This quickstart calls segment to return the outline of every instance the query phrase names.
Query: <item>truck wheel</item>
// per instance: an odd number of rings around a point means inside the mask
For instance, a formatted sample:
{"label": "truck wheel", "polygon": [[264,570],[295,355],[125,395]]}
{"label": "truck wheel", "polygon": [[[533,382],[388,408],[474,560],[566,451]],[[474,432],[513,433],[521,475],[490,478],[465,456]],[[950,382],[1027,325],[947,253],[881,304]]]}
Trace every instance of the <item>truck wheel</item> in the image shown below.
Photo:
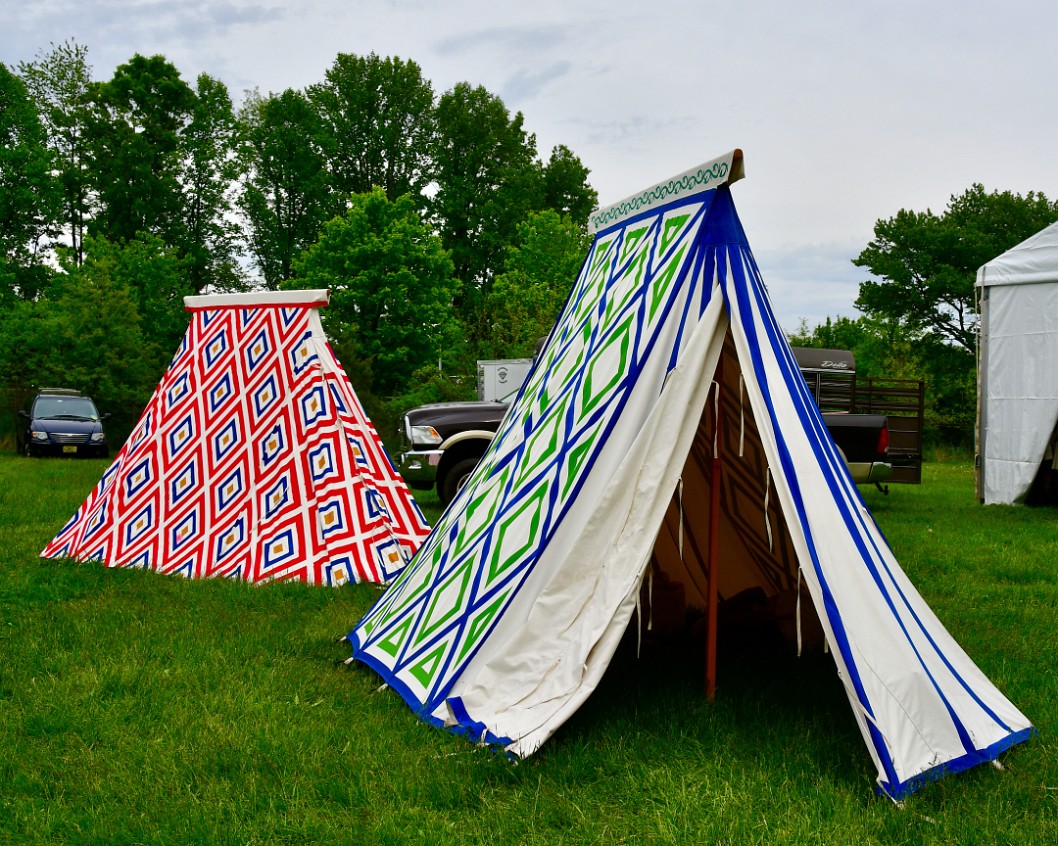
{"label": "truck wheel", "polygon": [[443,507],[447,507],[455,497],[472,472],[480,459],[475,457],[460,460],[452,466],[438,484],[438,493],[440,501]]}

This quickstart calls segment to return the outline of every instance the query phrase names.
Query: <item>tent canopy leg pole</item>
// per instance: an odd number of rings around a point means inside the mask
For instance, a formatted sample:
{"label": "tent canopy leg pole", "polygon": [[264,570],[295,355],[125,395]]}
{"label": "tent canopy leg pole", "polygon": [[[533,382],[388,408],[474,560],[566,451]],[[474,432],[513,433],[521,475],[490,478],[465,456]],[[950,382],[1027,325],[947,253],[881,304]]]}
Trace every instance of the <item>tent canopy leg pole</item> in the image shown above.
{"label": "tent canopy leg pole", "polygon": [[707,598],[706,665],[705,691],[707,700],[712,703],[715,699],[716,679],[716,652],[717,630],[719,537],[721,472],[720,450],[721,446],[721,407],[723,376],[723,356],[721,355],[718,365],[715,380],[716,395],[714,405],[714,449],[711,468],[710,489],[709,538],[707,557]]}

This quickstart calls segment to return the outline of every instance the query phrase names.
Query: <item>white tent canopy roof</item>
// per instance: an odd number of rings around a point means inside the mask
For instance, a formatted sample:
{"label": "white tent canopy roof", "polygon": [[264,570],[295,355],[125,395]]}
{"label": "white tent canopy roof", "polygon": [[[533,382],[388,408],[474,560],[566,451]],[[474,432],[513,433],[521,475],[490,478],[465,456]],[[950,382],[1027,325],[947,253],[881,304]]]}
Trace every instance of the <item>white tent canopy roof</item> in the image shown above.
{"label": "white tent canopy roof", "polygon": [[1058,222],[1047,227],[979,268],[977,276],[977,285],[983,287],[1058,282]]}

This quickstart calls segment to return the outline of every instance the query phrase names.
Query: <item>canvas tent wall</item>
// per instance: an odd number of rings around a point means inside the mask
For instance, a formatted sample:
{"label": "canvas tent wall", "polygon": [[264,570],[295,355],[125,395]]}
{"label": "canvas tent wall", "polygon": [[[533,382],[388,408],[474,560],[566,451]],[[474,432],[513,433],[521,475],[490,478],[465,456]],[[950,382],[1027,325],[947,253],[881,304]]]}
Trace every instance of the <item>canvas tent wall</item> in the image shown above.
{"label": "canvas tent wall", "polygon": [[328,303],[328,291],[310,291],[188,297],[184,303],[192,318],[186,336],[127,442],[76,514],[42,552],[43,557],[69,557],[197,577],[229,576],[254,582],[288,579],[327,584],[355,581],[387,582],[403,568],[429,530],[405,483],[394,470],[340,363],[335,359],[322,330],[318,309]]}
{"label": "canvas tent wall", "polygon": [[904,575],[867,510],[827,432],[778,325],[731,199],[729,184],[741,173],[741,153],[735,151],[594,214],[596,236],[571,296],[491,447],[408,568],[349,635],[353,657],[376,669],[422,718],[523,756],[534,753],[595,689],[652,578],[678,582],[715,625],[717,604],[748,589],[796,599],[803,584],[819,617],[883,790],[898,797],[932,776],[988,760],[1031,733],[1031,726],[960,649]]}
{"label": "canvas tent wall", "polygon": [[1024,501],[1045,459],[1057,470],[1056,440],[1058,436],[1058,223],[1053,224],[979,268],[977,280],[980,298],[980,317],[978,384],[978,497],[986,503],[1015,503]]}

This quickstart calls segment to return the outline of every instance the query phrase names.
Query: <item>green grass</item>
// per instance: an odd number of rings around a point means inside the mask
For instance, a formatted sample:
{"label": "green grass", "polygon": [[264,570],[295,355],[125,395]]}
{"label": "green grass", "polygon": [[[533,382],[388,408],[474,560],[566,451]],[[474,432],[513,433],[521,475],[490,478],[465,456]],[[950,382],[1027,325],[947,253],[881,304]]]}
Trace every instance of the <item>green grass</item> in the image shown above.
{"label": "green grass", "polygon": [[[922,487],[894,487],[888,498],[869,488],[864,495],[906,570],[963,646],[1038,727],[1040,735],[1003,756],[1004,772],[985,766],[938,782],[909,798],[902,809],[872,793],[874,771],[827,656],[792,657],[784,651],[722,652],[717,701],[704,702],[699,660],[690,652],[640,659],[623,649],[595,694],[538,754],[518,764],[423,724],[368,668],[339,666],[349,649],[334,638],[349,630],[379,594],[374,587],[317,588],[200,581],[38,559],[38,552],[66,521],[105,468],[95,461],[31,461],[4,454],[0,463],[0,844],[76,843],[565,844],[583,843],[876,844],[1058,843],[1058,658],[1058,513],[976,505],[968,463],[930,463]],[[437,501],[422,496],[423,509],[435,519]]]}

